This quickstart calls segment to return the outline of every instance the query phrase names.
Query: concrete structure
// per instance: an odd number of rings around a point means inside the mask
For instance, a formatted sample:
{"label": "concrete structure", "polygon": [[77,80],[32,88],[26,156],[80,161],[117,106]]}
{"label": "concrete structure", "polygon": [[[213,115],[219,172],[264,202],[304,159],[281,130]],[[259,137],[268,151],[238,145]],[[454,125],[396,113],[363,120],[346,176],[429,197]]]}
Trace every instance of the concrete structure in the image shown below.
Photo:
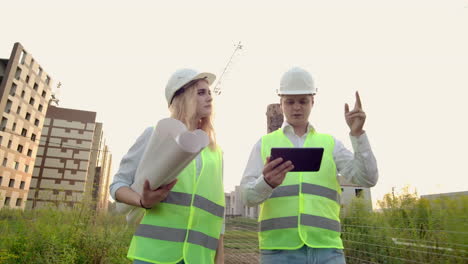
{"label": "concrete structure", "polygon": [[348,207],[351,203],[353,199],[357,197],[362,199],[367,202],[366,203],[370,211],[372,210],[372,202],[370,188],[361,187],[361,186],[354,184],[349,183],[345,181],[343,177],[339,177],[339,180],[341,188],[342,193],[341,196],[341,203],[342,211],[346,211]]}
{"label": "concrete structure", "polygon": [[7,206],[13,208],[24,209],[27,197],[40,138],[45,116],[51,96],[51,78],[31,55],[23,47],[20,43],[15,43],[9,59],[0,59],[0,113],[2,114],[0,126],[0,208]]}
{"label": "concrete structure", "polygon": [[271,104],[267,106],[267,114],[266,112],[267,120],[267,133],[270,133],[276,130],[281,127],[284,119],[280,104]]}
{"label": "concrete structure", "polygon": [[93,142],[88,171],[86,190],[92,190],[91,196],[93,201],[95,202],[96,209],[107,211],[108,207],[108,188],[110,184],[110,175],[112,156],[108,147],[105,142],[102,123],[96,123],[93,138]]}
{"label": "concrete structure", "polygon": [[98,210],[107,209],[108,199],[106,194],[109,184],[111,157],[108,148],[105,144],[101,123],[96,123],[96,112],[91,112],[50,106],[45,121],[40,146],[38,151],[28,198],[27,208],[39,208],[44,206],[53,205],[60,207],[72,206],[76,203],[81,203],[84,199],[95,201],[94,205]]}
{"label": "concrete structure", "polygon": [[462,192],[458,192],[442,193],[425,195],[421,195],[421,198],[431,200],[443,198],[453,198],[468,197],[468,191],[464,191]]}
{"label": "concrete structure", "polygon": [[230,193],[226,193],[226,216],[229,217],[234,217],[239,216],[251,218],[257,218],[258,216],[259,210],[259,206],[253,207],[249,207],[242,203],[241,199],[240,186],[235,186],[235,190]]}

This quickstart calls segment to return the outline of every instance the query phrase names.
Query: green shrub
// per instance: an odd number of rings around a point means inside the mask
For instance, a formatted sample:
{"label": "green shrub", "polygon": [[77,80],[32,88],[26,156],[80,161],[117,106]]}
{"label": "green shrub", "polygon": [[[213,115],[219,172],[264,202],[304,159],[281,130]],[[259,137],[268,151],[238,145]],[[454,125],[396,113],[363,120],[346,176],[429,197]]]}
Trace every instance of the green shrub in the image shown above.
{"label": "green shrub", "polygon": [[97,215],[89,206],[82,205],[75,208],[59,210],[53,207],[41,209],[23,211],[3,208],[0,212],[0,263],[42,263],[46,264],[55,263],[131,263],[125,256],[135,227],[127,227],[123,216],[108,214]]}

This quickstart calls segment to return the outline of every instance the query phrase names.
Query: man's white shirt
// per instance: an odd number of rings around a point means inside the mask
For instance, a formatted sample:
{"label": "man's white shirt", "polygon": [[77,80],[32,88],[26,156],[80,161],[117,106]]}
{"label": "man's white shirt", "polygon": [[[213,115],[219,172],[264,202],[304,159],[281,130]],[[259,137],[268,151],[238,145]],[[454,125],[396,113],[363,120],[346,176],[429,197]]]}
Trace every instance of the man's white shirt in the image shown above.
{"label": "man's white shirt", "polygon": [[[354,154],[346,148],[340,141],[333,137],[335,144],[333,152],[333,157],[337,170],[337,177],[342,176],[347,182],[356,184],[363,187],[372,187],[377,183],[378,175],[377,163],[370,146],[366,133],[356,137],[350,136]],[[272,187],[266,183],[262,174],[264,166],[261,154],[261,138],[255,145],[252,150],[241,182],[241,193],[243,202],[249,206],[254,206],[259,204],[269,198],[273,191]],[[309,132],[315,129],[309,124],[307,128],[307,132],[302,136],[296,135],[292,126],[285,121],[281,128],[286,136],[292,143],[296,147],[302,147]]]}

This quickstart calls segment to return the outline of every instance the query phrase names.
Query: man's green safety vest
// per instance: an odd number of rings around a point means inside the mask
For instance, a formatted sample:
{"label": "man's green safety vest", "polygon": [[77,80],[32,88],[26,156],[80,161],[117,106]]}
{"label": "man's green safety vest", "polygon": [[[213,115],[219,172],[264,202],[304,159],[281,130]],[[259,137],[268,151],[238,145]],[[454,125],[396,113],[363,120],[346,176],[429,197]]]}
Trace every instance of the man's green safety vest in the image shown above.
{"label": "man's green safety vest", "polygon": [[211,150],[207,147],[201,152],[202,164],[200,175],[196,178],[196,164],[194,159],[178,176],[178,181],[165,200],[146,212],[132,239],[128,253],[128,258],[141,260],[152,263],[178,263],[183,259],[187,264],[213,263],[223,222],[225,201],[222,177],[222,158],[221,149]]}
{"label": "man's green safety vest", "polygon": [[[311,131],[308,134],[303,147],[324,147],[324,152],[319,172],[289,172],[281,185],[275,188],[269,199],[262,203],[259,218],[260,228],[259,239],[260,249],[298,249],[305,244],[310,247],[319,248],[343,248],[340,236],[340,222],[339,218],[341,189],[336,174],[336,166],[333,158],[334,140],[332,136]],[[262,145],[261,149],[263,161],[269,156],[272,147],[295,147],[284,134],[281,128],[262,137]]]}

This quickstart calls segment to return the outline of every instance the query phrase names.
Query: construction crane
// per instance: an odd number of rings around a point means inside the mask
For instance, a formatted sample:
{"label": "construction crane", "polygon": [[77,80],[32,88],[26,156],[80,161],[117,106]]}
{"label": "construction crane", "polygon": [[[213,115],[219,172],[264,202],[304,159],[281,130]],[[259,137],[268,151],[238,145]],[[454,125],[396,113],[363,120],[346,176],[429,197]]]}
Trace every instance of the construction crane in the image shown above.
{"label": "construction crane", "polygon": [[61,84],[63,83],[59,82],[56,87],[55,92],[52,92],[50,102],[49,100],[49,104],[53,104],[52,103],[56,106],[59,106],[59,98],[58,98],[60,95],[60,90],[61,92],[60,87],[63,85]]}
{"label": "construction crane", "polygon": [[239,41],[234,50],[228,62],[224,68],[219,78],[218,78],[213,90],[214,94],[219,95],[221,94],[221,82],[223,77],[228,70],[235,54],[240,50],[244,47],[243,46],[240,41]]}

